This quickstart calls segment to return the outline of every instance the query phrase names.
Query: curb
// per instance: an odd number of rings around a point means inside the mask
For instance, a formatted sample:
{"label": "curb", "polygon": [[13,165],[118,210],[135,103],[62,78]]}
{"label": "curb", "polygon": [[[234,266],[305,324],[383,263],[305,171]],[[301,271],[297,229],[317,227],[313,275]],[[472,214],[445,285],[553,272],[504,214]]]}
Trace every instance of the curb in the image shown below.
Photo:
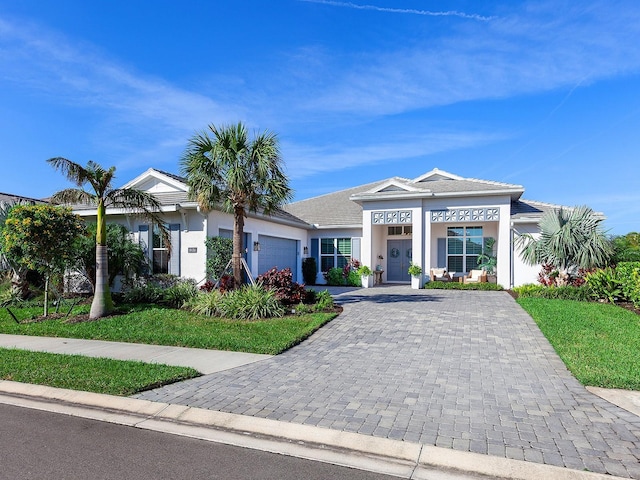
{"label": "curb", "polygon": [[0,403],[52,412],[221,443],[291,456],[416,480],[444,480],[482,478],[525,480],[616,480],[622,477],[574,470],[553,466],[406,442],[354,433],[178,405],[8,381],[0,381]]}

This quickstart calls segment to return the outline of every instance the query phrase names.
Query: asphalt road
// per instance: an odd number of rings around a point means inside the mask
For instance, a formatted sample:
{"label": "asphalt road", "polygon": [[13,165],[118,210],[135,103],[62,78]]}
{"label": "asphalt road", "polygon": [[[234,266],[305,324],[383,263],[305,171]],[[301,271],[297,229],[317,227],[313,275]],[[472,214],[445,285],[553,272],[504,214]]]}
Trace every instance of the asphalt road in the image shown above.
{"label": "asphalt road", "polygon": [[0,404],[0,479],[21,480],[45,479],[50,480],[111,480],[218,479],[233,480],[260,479],[297,480],[302,479],[397,480],[397,478],[328,464],[155,432],[59,414]]}

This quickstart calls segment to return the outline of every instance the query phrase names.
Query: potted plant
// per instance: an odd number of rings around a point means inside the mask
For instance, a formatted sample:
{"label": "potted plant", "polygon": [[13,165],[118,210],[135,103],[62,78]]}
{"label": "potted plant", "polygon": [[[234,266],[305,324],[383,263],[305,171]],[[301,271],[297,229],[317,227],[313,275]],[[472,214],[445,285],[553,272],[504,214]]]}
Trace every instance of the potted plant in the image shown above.
{"label": "potted plant", "polygon": [[479,267],[487,273],[487,281],[490,283],[497,283],[495,268],[496,270],[497,260],[494,254],[495,239],[492,237],[487,237],[484,242],[484,247],[482,253],[478,257],[477,262]]}
{"label": "potted plant", "polygon": [[412,278],[411,282],[412,288],[417,289],[422,288],[422,268],[418,265],[411,262],[408,271]]}
{"label": "potted plant", "polygon": [[365,265],[361,265],[357,270],[357,273],[360,275],[361,279],[362,287],[367,288],[371,287],[371,277],[372,273],[373,273],[369,267]]}

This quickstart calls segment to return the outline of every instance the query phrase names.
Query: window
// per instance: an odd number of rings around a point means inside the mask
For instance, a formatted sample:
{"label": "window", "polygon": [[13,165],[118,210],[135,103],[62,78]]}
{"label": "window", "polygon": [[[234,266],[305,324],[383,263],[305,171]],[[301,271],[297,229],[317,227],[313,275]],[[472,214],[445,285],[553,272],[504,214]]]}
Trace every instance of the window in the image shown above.
{"label": "window", "polygon": [[447,230],[447,269],[451,272],[468,272],[473,269],[477,268],[477,261],[478,255],[482,253],[483,239],[483,230],[481,226],[476,226],[472,227],[449,227]]}
{"label": "window", "polygon": [[160,229],[157,224],[154,224],[153,229],[152,246],[153,250],[152,254],[153,270],[153,274],[165,274],[169,273],[169,250],[166,245],[165,240],[161,234]]}
{"label": "window", "polygon": [[348,264],[351,260],[351,238],[322,238],[320,241],[320,266],[322,272],[326,272],[332,268],[342,268]]}
{"label": "window", "polygon": [[403,226],[389,226],[388,229],[388,235],[390,236],[405,235],[411,235],[412,233],[412,226],[410,225],[407,225]]}

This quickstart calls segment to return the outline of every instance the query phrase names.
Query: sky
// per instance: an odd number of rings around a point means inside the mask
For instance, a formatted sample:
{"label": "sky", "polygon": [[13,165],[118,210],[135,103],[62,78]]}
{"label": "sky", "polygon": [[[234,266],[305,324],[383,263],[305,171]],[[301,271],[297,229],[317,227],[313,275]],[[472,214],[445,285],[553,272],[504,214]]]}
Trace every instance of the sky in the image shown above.
{"label": "sky", "polygon": [[244,122],[251,132],[276,132],[296,201],[391,177],[415,178],[435,168],[464,176],[524,186],[523,198],[567,206],[586,205],[607,215],[605,227],[613,235],[640,230],[640,3],[636,0],[571,1],[373,0],[186,0],[0,0],[0,192],[42,199],[72,185],[45,161],[59,155],[85,166],[89,159],[116,170],[115,186],[121,186],[151,167],[180,175],[180,159],[191,137],[207,128]]}

